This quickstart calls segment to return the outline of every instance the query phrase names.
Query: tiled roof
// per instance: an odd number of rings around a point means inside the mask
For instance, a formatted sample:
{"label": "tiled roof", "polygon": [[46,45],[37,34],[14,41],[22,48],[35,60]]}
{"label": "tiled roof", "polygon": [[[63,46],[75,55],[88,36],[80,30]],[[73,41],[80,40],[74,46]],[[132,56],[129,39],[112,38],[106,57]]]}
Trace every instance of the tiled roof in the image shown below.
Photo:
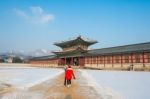
{"label": "tiled roof", "polygon": [[91,50],[89,50],[87,54],[90,55],[94,55],[103,54],[101,55],[106,54],[111,54],[115,53],[113,54],[118,53],[124,53],[137,52],[150,51],[150,42],[145,42],[147,43],[143,43],[128,45],[121,46],[106,48]]}
{"label": "tiled roof", "polygon": [[78,41],[83,42],[89,45],[91,45],[97,43],[97,41],[96,40],[92,40],[82,36],[79,36],[77,37],[66,41],[56,42],[53,44],[60,47],[64,47],[70,44],[77,44]]}
{"label": "tiled roof", "polygon": [[41,60],[50,59],[57,58],[56,55],[50,55],[46,56],[36,57],[34,57],[30,60]]}

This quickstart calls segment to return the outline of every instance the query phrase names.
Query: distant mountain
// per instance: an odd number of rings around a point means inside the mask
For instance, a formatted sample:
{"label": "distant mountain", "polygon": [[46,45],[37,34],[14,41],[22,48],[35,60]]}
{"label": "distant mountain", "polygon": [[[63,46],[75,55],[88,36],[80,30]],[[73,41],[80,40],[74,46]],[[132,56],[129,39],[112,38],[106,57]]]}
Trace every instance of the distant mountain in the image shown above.
{"label": "distant mountain", "polygon": [[52,51],[43,49],[37,49],[37,50],[30,52],[18,51],[14,51],[8,52],[0,53],[0,59],[6,59],[10,57],[14,58],[17,57],[21,59],[22,60],[28,60],[32,58],[33,57],[38,57],[42,56],[53,55]]}
{"label": "distant mountain", "polygon": [[13,57],[11,58],[15,57],[18,57],[23,60],[28,58],[32,56],[30,56],[22,53],[12,52],[6,52],[4,53],[0,53],[0,57],[5,59],[6,58]]}
{"label": "distant mountain", "polygon": [[31,52],[20,51],[16,51],[6,52],[0,53],[0,56],[42,56],[49,55],[53,54],[51,50],[39,49],[36,50]]}
{"label": "distant mountain", "polygon": [[49,55],[53,55],[52,51],[43,49],[38,49],[32,52],[30,52],[30,55],[34,57],[45,56]]}

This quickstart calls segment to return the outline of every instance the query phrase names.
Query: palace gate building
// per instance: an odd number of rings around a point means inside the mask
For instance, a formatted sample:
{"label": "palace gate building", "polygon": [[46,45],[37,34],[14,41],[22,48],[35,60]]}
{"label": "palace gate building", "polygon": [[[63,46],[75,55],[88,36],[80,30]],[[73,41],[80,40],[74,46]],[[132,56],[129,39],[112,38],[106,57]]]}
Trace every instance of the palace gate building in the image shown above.
{"label": "palace gate building", "polygon": [[30,60],[30,61],[33,66],[52,67],[61,67],[65,65],[70,64],[75,67],[86,68],[100,69],[104,69],[125,70],[150,70],[150,42],[136,44],[120,46],[106,48],[89,50],[89,46],[94,44],[98,42],[97,41],[88,39],[89,38],[84,38],[81,36],[79,36],[75,38],[67,41],[57,42],[53,44],[63,49],[61,50],[63,51],[58,51],[52,52],[55,54],[53,55],[39,57],[35,57]]}

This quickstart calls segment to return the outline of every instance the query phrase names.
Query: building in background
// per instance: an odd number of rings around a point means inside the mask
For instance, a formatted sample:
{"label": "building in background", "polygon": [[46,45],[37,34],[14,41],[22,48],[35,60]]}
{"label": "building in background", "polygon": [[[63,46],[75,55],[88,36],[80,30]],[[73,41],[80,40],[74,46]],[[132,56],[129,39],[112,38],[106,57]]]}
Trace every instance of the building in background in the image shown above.
{"label": "building in background", "polygon": [[114,47],[98,49],[90,50],[88,49],[90,45],[97,43],[97,41],[88,39],[81,36],[79,36],[75,38],[67,41],[57,42],[53,44],[63,49],[61,50],[63,51],[58,51],[52,52],[56,55],[51,55],[47,56],[39,57],[32,58],[30,61],[31,64],[35,66],[52,67],[61,67],[65,65],[70,64],[75,67],[88,68],[100,69],[104,69],[123,70],[150,70],[150,42],[137,44],[127,45]]}

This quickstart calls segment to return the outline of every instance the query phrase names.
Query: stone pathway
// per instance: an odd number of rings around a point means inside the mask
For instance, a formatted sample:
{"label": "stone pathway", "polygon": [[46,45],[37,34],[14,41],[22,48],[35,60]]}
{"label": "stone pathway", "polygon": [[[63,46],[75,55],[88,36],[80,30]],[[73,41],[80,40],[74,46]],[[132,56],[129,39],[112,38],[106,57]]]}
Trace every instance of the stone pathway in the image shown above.
{"label": "stone pathway", "polygon": [[[117,99],[119,98],[114,98],[113,96],[106,93],[104,93],[98,90],[93,86],[88,84],[87,78],[83,77],[82,72],[79,70],[75,70],[76,79],[74,80],[73,78],[72,82],[72,86],[68,88],[69,87],[64,86],[64,74],[59,75],[56,77],[50,80],[44,82],[38,85],[36,85],[26,90],[19,90],[12,93],[10,93],[4,96],[2,99]],[[101,96],[105,96],[105,98],[103,97]]]}
{"label": "stone pathway", "polygon": [[60,75],[56,78],[53,79],[52,82],[47,81],[47,82],[41,84],[33,87],[29,89],[31,90],[30,91],[36,92],[34,91],[41,91],[41,89],[43,94],[44,92],[44,99],[90,99],[94,98],[95,99],[99,99],[95,91],[92,87],[93,86],[87,86],[86,81],[81,75],[81,72],[79,71],[75,71],[76,79],[74,80],[73,78],[72,82],[72,86],[68,88],[63,85],[64,83],[64,74]]}

